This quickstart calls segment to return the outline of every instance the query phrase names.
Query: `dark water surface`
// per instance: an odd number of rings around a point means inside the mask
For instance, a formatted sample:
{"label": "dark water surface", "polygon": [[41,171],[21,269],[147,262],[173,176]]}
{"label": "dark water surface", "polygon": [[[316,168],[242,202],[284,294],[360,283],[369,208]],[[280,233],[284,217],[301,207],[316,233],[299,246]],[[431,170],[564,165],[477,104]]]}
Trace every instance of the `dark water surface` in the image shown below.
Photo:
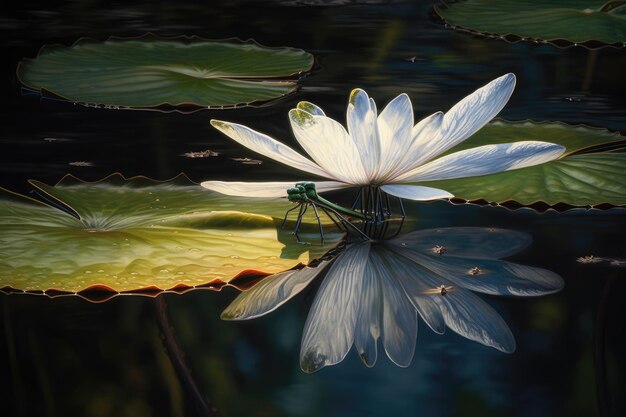
{"label": "dark water surface", "polygon": [[[114,2],[76,1],[72,2],[32,2],[23,8],[6,10],[0,19],[2,110],[0,114],[0,187],[28,193],[27,178],[53,183],[67,173],[92,181],[114,172],[167,179],[182,171],[195,181],[210,179],[295,179],[299,173],[247,151],[209,127],[208,119],[217,118],[243,123],[293,145],[286,112],[302,99],[312,101],[343,123],[349,91],[362,86],[381,106],[401,92],[410,94],[417,118],[448,108],[476,88],[504,73],[514,72],[518,79],[516,92],[500,116],[513,120],[557,120],[626,132],[625,51],[613,49],[595,51],[484,39],[451,31],[432,16],[430,1],[312,7],[292,2]],[[531,232],[535,243],[513,260],[558,272],[567,284],[557,295],[527,300],[483,297],[505,317],[517,339],[517,351],[509,356],[449,333],[440,337],[421,325],[414,360],[408,369],[399,369],[382,356],[375,367],[367,370],[353,350],[342,363],[309,376],[300,371],[298,360],[301,332],[315,289],[309,289],[272,315],[246,323],[220,322],[219,313],[236,294],[231,288],[219,293],[201,291],[165,296],[169,319],[196,386],[179,379],[162,344],[157,301],[143,297],[119,297],[99,305],[74,297],[55,299],[24,295],[0,296],[2,313],[0,414],[10,416],[202,416],[193,389],[226,416],[558,416],[626,415],[625,303],[625,269],[604,264],[582,265],[575,260],[584,255],[625,258],[624,209],[539,214],[526,209],[513,212],[498,207],[456,206],[439,202],[410,207],[420,227],[465,226],[502,227]],[[214,39],[233,37],[252,38],[265,45],[302,47],[316,55],[316,71],[302,82],[302,91],[270,106],[189,114],[93,109],[21,94],[14,72],[21,57],[33,57],[44,43],[70,44],[80,37],[137,36],[149,31],[162,35],[194,35]],[[191,159],[179,156],[187,151],[218,151],[219,157]],[[262,159],[262,165],[245,165],[230,158]],[[93,166],[70,166],[70,162],[87,161]]]}

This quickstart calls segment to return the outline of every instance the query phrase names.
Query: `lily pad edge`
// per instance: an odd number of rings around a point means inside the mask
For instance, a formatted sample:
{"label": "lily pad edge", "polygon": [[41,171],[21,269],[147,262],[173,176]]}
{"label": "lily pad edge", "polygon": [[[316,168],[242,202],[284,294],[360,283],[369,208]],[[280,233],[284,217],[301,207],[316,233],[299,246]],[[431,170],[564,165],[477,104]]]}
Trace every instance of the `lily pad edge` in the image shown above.
{"label": "lily pad edge", "polygon": [[486,32],[450,23],[441,15],[440,11],[442,7],[447,8],[449,3],[454,3],[459,1],[443,0],[440,3],[434,4],[432,9],[435,17],[446,25],[446,27],[458,32],[479,36],[483,38],[501,40],[514,44],[520,42],[526,42],[538,44],[548,44],[560,49],[568,49],[574,47],[582,47],[591,51],[606,48],[622,49],[626,47],[626,42],[606,43],[596,40],[589,40],[582,42],[574,42],[563,38],[545,39],[529,37],[525,37],[512,33],[501,34],[497,33]]}
{"label": "lily pad edge", "polygon": [[[555,204],[551,204],[539,199],[529,204],[522,204],[514,200],[508,200],[500,202],[491,201],[484,199],[477,199],[469,200],[458,197],[453,197],[447,200],[454,205],[462,205],[467,204],[481,206],[501,207],[510,211],[525,210],[530,210],[542,213],[548,211],[562,212],[575,210],[580,211],[584,210],[587,211],[593,210],[604,211],[615,208],[626,208],[626,205],[616,205],[608,203],[603,203],[584,205],[574,205],[561,202]],[[621,131],[608,129],[606,127],[594,126],[582,123],[575,124],[559,121],[525,119],[515,120],[508,120],[501,117],[496,117],[488,124],[497,123],[506,123],[511,125],[530,123],[536,125],[559,125],[572,128],[582,128],[600,132],[619,135],[622,139],[621,141],[609,141],[596,144],[586,148],[564,153],[558,160],[565,159],[570,156],[585,154],[584,151],[606,145],[622,142],[621,148],[626,148],[626,138]],[[612,150],[606,152],[600,151],[591,153],[595,154],[610,153]],[[427,185],[427,181],[419,184]]]}
{"label": "lily pad edge", "polygon": [[[16,70],[17,80],[21,86],[39,94],[44,98],[57,99],[69,103],[80,104],[81,106],[102,109],[156,111],[167,113],[175,112],[189,114],[204,110],[214,110],[233,109],[249,107],[264,107],[277,102],[297,93],[300,88],[298,81],[308,74],[314,71],[316,59],[314,55],[302,49],[288,46],[266,46],[251,38],[245,40],[238,37],[232,37],[221,39],[213,39],[205,38],[195,35],[162,36],[151,32],[147,32],[141,35],[128,37],[112,35],[103,41],[90,37],[80,37],[69,46],[60,43],[46,44],[41,46],[34,58],[24,57],[18,63]],[[285,49],[297,52],[304,52],[310,56],[310,66],[305,70],[282,77],[268,77],[263,79],[275,82],[283,81],[287,84],[293,84],[293,89],[289,92],[273,99],[240,104],[215,106],[202,106],[192,102],[182,103],[176,105],[164,102],[154,106],[144,107],[138,107],[118,105],[107,105],[96,103],[78,102],[43,88],[34,87],[24,82],[20,76],[23,61],[36,59],[47,50],[52,50],[60,48],[68,49],[81,45],[91,43],[101,43],[109,41],[133,41],[151,39],[162,41],[178,41],[182,40],[189,44],[196,42],[212,42],[237,43],[242,45],[251,44],[266,49]]]}
{"label": "lily pad edge", "polygon": [[[232,287],[239,291],[244,291],[250,288],[258,282],[272,274],[253,269],[247,269],[240,272],[227,282],[217,278],[199,285],[191,286],[180,283],[170,288],[160,288],[156,286],[149,286],[127,291],[118,291],[104,284],[93,285],[76,292],[60,290],[52,288],[44,290],[23,290],[8,286],[0,287],[0,292],[7,295],[16,294],[44,296],[51,298],[70,296],[77,296],[89,302],[96,303],[104,302],[118,296],[143,296],[154,298],[162,294],[176,294],[181,295],[194,290],[206,290],[219,292],[225,287]],[[70,181],[74,184],[95,184],[104,183],[111,180],[130,181],[146,181],[146,183],[159,184],[176,182],[181,185],[201,187],[200,185],[192,180],[183,172],[165,180],[157,180],[144,175],[139,175],[127,177],[119,172],[113,172],[98,180],[83,180],[70,173],[63,175],[53,186],[63,185]],[[63,212],[59,207],[55,207],[52,203],[44,201],[0,187],[0,192],[5,193],[29,204],[34,204]],[[72,207],[48,193],[43,189],[37,186],[38,180],[29,179],[28,183],[37,188],[55,203],[60,204],[72,210],[77,218],[81,218]],[[307,267],[316,267],[318,263],[329,255],[328,253],[316,258],[311,258],[307,264],[300,263],[287,270],[295,270]]]}

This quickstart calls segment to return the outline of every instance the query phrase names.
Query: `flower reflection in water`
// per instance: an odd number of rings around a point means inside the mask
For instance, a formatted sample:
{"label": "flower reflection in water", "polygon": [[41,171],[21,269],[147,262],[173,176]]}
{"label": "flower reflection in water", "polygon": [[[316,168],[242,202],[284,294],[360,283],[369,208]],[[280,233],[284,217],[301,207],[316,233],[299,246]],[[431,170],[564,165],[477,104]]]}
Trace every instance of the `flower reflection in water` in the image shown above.
{"label": "flower reflection in water", "polygon": [[501,259],[518,252],[530,244],[530,236],[521,232],[500,229],[466,227],[420,230],[390,240],[351,244],[332,261],[322,261],[317,267],[279,273],[267,278],[251,289],[240,294],[222,314],[222,318],[228,320],[243,320],[262,316],[274,310],[296,295],[324,270],[328,269],[314,301],[305,324],[300,356],[301,367],[306,373],[341,362],[353,345],[366,365],[373,366],[377,359],[379,338],[386,354],[397,366],[405,367],[410,364],[415,350],[419,316],[435,333],[443,334],[446,327],[464,337],[505,352],[514,352],[515,340],[507,325],[499,314],[473,292],[510,296],[537,296],[558,292],[563,286],[563,281],[557,274],[540,268],[516,264]]}

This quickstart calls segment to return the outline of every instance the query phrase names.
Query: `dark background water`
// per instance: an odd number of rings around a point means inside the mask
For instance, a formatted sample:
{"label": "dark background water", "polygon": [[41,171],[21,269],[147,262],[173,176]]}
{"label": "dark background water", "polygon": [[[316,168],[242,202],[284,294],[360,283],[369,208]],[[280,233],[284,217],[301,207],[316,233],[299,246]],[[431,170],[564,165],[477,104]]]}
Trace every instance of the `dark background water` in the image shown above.
{"label": "dark background water", "polygon": [[[343,121],[348,93],[355,87],[365,88],[381,106],[402,91],[411,96],[417,118],[448,108],[476,88],[509,71],[518,76],[517,90],[500,116],[510,119],[558,120],[626,132],[625,50],[568,48],[484,39],[454,32],[432,15],[431,2],[391,2],[329,6],[303,6],[304,2],[137,2],[60,1],[8,6],[0,18],[0,42],[2,46],[0,122],[0,187],[28,193],[28,178],[54,183],[67,173],[93,181],[114,172],[165,179],[183,171],[193,179],[294,179],[298,173],[239,147],[209,126],[210,117],[244,123],[293,145],[286,114],[299,100],[309,100],[321,105],[329,115]],[[586,255],[624,258],[624,210],[547,212],[433,203],[411,206],[420,227],[461,226],[493,226],[526,230],[534,236],[534,245],[514,258],[518,262],[550,269],[564,277],[567,287],[558,295],[528,300],[485,298],[502,314],[516,335],[518,350],[510,356],[450,334],[437,336],[421,325],[414,361],[408,369],[397,368],[382,356],[374,369],[366,369],[353,351],[343,363],[312,375],[302,374],[297,363],[301,332],[315,289],[310,289],[268,317],[245,323],[221,322],[218,314],[236,294],[233,290],[166,295],[171,325],[201,396],[208,398],[223,416],[381,416],[582,416],[626,414],[622,396],[626,389],[624,269],[605,265],[580,265],[575,258]],[[51,299],[36,296],[0,295],[1,415],[32,416],[176,416],[200,414],[191,387],[178,379],[160,338],[155,300],[143,297],[120,297],[99,305],[74,297]],[[316,55],[316,71],[302,82],[302,91],[270,106],[189,114],[93,109],[22,94],[14,73],[20,58],[35,56],[41,45],[55,43],[70,45],[79,37],[137,36],[148,32],[164,35],[196,35],[213,39],[234,37],[254,39],[265,45],[302,47]],[[208,149],[221,153],[219,157],[188,159],[180,154]],[[245,165],[230,158],[250,157],[264,161],[261,165]],[[92,167],[71,166],[75,161],[91,161]]]}

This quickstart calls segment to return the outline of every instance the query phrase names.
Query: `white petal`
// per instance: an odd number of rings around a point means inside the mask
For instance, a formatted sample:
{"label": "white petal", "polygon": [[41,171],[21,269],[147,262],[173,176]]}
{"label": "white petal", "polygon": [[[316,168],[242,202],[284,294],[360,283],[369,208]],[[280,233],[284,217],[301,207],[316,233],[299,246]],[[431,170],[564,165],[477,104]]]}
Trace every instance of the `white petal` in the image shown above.
{"label": "white petal", "polygon": [[527,167],[547,162],[558,158],[566,151],[563,146],[551,143],[535,141],[522,141],[508,144],[487,145],[460,151],[439,158],[398,177],[395,181],[402,182],[428,181],[468,177],[485,175]]}
{"label": "white petal", "polygon": [[564,285],[563,279],[558,275],[550,271],[540,268],[517,264],[501,260],[467,259],[448,256],[416,255],[412,259],[437,274],[447,279],[455,285],[474,291],[494,295],[521,296],[539,296],[554,293],[560,291]]}
{"label": "white petal", "polygon": [[514,74],[509,73],[490,82],[463,99],[451,108],[444,116],[438,131],[434,134],[425,132],[416,139],[420,144],[421,152],[415,162],[420,165],[442,153],[468,138],[480,129],[501,111],[508,101],[515,87],[516,78]]}
{"label": "white petal", "polygon": [[317,175],[334,179],[334,177],[330,175],[322,168],[285,145],[266,135],[255,131],[245,126],[237,124],[213,119],[211,125],[242,145],[260,154],[297,169]]}
{"label": "white petal", "polygon": [[369,183],[376,177],[381,161],[381,145],[378,133],[378,126],[376,104],[373,100],[368,97],[367,93],[359,88],[355,88],[350,94],[346,118],[348,126],[348,131],[360,155],[361,161]]}
{"label": "white petal", "polygon": [[509,73],[492,81],[474,92],[460,101],[455,105],[445,114],[442,125],[442,134],[445,136],[448,143],[445,147],[450,148],[450,142],[457,143],[461,142],[469,137],[481,128],[500,112],[509,100],[515,87],[516,81],[515,74]]}
{"label": "white petal", "polygon": [[494,228],[468,227],[451,227],[447,228],[428,229],[411,232],[395,239],[386,241],[385,244],[401,248],[408,253],[423,254],[435,256],[440,256],[432,250],[436,246],[442,246],[445,250],[443,259],[451,256],[478,259],[497,259],[506,257],[517,253],[531,244],[532,240],[530,235],[523,232]]}
{"label": "white petal", "polygon": [[367,177],[362,165],[359,150],[342,125],[330,118],[323,116],[315,116],[305,111],[298,109],[293,109],[288,113],[295,137],[308,154],[328,173],[338,180],[358,185],[367,183]]}
{"label": "white petal", "polygon": [[[199,184],[203,187],[226,195],[250,197],[287,197],[287,189],[294,187],[297,181],[285,182],[235,182],[213,181],[206,181]],[[349,187],[352,185],[340,182],[332,181],[314,181],[318,193]]]}
{"label": "white petal", "polygon": [[401,198],[420,201],[424,201],[445,198],[450,198],[454,197],[451,193],[440,189],[422,186],[404,185],[385,185],[380,188],[381,190],[388,194]]}
{"label": "white petal", "polygon": [[[549,294],[559,291],[564,285],[562,278],[551,271],[494,259],[518,252],[529,244],[531,240],[530,236],[524,233],[498,229],[476,228],[466,228],[432,229],[411,233],[386,242],[389,247],[399,251],[402,255],[456,285],[475,291],[495,295],[534,296]],[[444,248],[445,252],[438,254],[433,250],[436,245]]]}
{"label": "white petal", "polygon": [[[410,262],[411,268],[415,273],[409,275],[412,279],[402,279],[402,283],[406,293],[416,301],[425,298],[436,304],[446,326],[455,332],[467,338],[495,348],[504,352],[511,352],[515,350],[515,340],[510,330],[500,315],[482,300],[471,292],[462,287],[456,286],[445,277],[438,275],[416,263]],[[452,288],[444,295],[431,291],[442,285]],[[394,251],[399,255],[398,259],[408,255],[407,250],[399,249]],[[410,258],[404,258],[405,263]],[[429,295],[423,294],[429,291]]]}
{"label": "white petal", "polygon": [[417,264],[410,261],[403,256],[401,250],[395,251],[386,250],[381,248],[381,254],[380,258],[384,263],[387,270],[401,286],[409,300],[422,318],[433,331],[439,334],[443,334],[445,330],[445,324],[442,313],[439,306],[431,296],[422,294],[439,285],[437,279],[434,274]]}
{"label": "white petal", "polygon": [[377,269],[377,274],[380,280],[383,298],[382,319],[382,340],[384,348],[389,358],[397,365],[403,367],[409,366],[414,354],[417,335],[417,312],[410,301],[401,284],[391,274],[390,268],[383,263],[387,255],[386,251],[376,253],[370,252],[370,258]]}
{"label": "white petal", "polygon": [[325,116],[325,114],[321,108],[314,104],[306,101],[302,101],[297,104],[297,108],[305,111],[313,115],[320,116]]}
{"label": "white petal", "polygon": [[514,337],[506,323],[498,313],[481,299],[470,291],[460,288],[456,288],[445,295],[434,295],[433,297],[440,306],[447,326],[459,335],[478,342],[484,345],[493,347],[503,352],[508,353],[515,351],[516,345]]}
{"label": "white petal", "polygon": [[303,371],[310,373],[318,370],[325,366],[332,365],[342,361],[353,344],[356,324],[360,311],[360,304],[363,282],[363,275],[369,251],[369,242],[349,247],[335,260],[319,289],[306,321],[303,336],[300,355],[300,364]]}
{"label": "white petal", "polygon": [[387,105],[378,118],[378,126],[381,144],[381,158],[380,156],[377,178],[383,179],[393,172],[400,162],[404,160],[408,151],[412,141],[413,117],[413,110],[411,102],[409,98],[406,94],[401,94],[395,98]]}
{"label": "white petal", "polygon": [[354,343],[356,349],[360,357],[367,367],[371,367],[375,365],[377,358],[377,342],[380,335],[380,320],[379,313],[381,298],[379,284],[379,280],[371,263],[371,255],[366,265],[363,277],[363,286],[359,302],[360,306],[360,311],[356,325]]}
{"label": "white petal", "polygon": [[409,171],[422,164],[425,160],[424,142],[426,138],[434,137],[439,134],[439,131],[443,118],[444,113],[439,111],[423,119],[412,128],[411,135],[411,140],[407,147],[401,160],[394,165],[393,169],[387,176],[386,181],[391,182],[399,175]]}
{"label": "white petal", "polygon": [[328,261],[322,261],[319,265],[313,268],[308,267],[298,270],[293,270],[281,272],[268,277],[264,279],[250,289],[244,291],[222,312],[221,317],[224,320],[247,320],[265,315],[275,310],[303,290],[330,262]]}
{"label": "white petal", "polygon": [[434,137],[438,132],[443,122],[444,117],[444,113],[442,111],[438,111],[426,117],[413,126],[411,134],[414,142],[413,141],[414,146],[423,146],[425,141],[429,138]]}

